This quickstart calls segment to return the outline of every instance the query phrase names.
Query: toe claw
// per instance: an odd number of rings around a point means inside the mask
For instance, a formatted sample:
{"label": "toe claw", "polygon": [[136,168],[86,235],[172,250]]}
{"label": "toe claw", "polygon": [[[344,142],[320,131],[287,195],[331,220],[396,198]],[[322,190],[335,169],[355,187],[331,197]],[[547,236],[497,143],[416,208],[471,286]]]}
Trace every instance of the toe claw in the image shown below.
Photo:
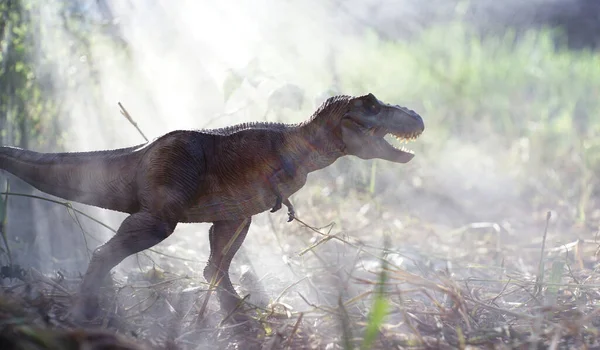
{"label": "toe claw", "polygon": [[288,218],[287,222],[290,222],[294,220],[295,216],[295,210],[289,199],[287,199],[282,203],[285,204],[288,209]]}
{"label": "toe claw", "polygon": [[295,211],[293,210],[289,210],[287,214],[288,214],[288,218],[287,222],[290,222],[294,220],[295,218]]}

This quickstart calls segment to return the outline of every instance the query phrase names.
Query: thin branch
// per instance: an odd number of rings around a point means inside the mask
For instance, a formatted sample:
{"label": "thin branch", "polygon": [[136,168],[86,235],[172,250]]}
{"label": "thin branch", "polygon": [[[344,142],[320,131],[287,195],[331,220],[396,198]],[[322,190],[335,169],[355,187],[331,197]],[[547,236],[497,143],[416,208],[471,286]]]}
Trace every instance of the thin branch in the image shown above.
{"label": "thin branch", "polygon": [[121,110],[120,111],[121,114],[135,127],[140,134],[145,140],[146,142],[150,141],[148,139],[138,126],[138,125],[133,119],[125,108],[121,103],[122,102],[118,102],[118,104]]}

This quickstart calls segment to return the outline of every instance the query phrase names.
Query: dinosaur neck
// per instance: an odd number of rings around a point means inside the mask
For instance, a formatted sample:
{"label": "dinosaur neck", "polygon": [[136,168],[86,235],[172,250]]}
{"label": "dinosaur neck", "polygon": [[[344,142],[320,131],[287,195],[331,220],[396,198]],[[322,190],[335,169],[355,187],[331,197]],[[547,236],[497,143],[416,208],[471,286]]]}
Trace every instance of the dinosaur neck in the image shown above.
{"label": "dinosaur neck", "polygon": [[345,145],[342,141],[339,125],[339,121],[347,108],[347,100],[346,96],[340,96],[338,97],[329,99],[310,119],[302,123],[293,126],[287,144],[288,152],[293,155],[294,160],[298,163],[302,164],[302,169],[308,173],[329,166],[339,158],[345,155]]}

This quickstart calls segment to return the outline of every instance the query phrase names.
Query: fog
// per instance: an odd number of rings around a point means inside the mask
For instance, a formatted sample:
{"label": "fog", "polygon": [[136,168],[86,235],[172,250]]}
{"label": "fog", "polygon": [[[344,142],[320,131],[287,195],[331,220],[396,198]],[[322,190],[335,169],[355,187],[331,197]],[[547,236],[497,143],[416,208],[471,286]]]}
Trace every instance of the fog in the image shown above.
{"label": "fog", "polygon": [[[409,91],[420,83],[409,73],[429,57],[382,54],[380,61],[363,59],[375,55],[373,37],[409,42],[430,25],[457,20],[477,26],[481,36],[504,32],[509,24],[517,33],[556,19],[549,9],[564,8],[574,15],[582,10],[583,2],[562,0],[510,1],[450,1],[386,0],[322,1],[317,0],[197,1],[137,0],[73,1],[69,7],[69,15],[80,16],[92,35],[83,39],[64,16],[63,1],[51,0],[41,5],[39,14],[41,29],[38,35],[37,75],[46,79],[53,99],[59,101],[64,133],[61,146],[67,151],[87,151],[131,146],[145,142],[139,132],[118,112],[121,102],[150,141],[171,130],[213,128],[251,121],[278,121],[294,123],[306,120],[326,97],[336,94],[360,95],[371,92],[386,102],[403,105],[420,112],[428,109],[424,95],[407,95],[406,100],[387,99],[395,90]],[[292,197],[300,219],[319,228],[335,222],[332,233],[377,245],[386,232],[393,232],[393,246],[411,258],[420,259],[419,237],[407,238],[415,221],[428,224],[428,228],[415,236],[439,237],[435,233],[483,222],[512,234],[515,225],[539,224],[539,215],[526,212],[528,204],[521,191],[528,183],[522,180],[523,168],[507,168],[508,160],[529,155],[527,139],[509,149],[500,137],[491,133],[465,135],[456,130],[447,131],[443,116],[422,114],[426,126],[424,135],[409,147],[416,150],[416,158],[407,165],[366,162],[355,158],[341,159],[333,166],[310,176],[307,185]],[[262,281],[265,291],[272,299],[291,284],[317,302],[335,304],[335,295],[322,295],[307,284],[298,282],[313,263],[297,253],[319,239],[298,222],[288,223],[283,209],[275,214],[265,213],[255,216],[243,249],[231,269],[235,285],[243,269],[251,268]],[[34,222],[37,240],[33,251],[36,257],[16,256],[21,265],[30,264],[50,274],[59,269],[74,276],[85,272],[90,252],[113,234],[90,220],[69,214],[62,205],[33,201],[32,217],[21,215],[9,221],[9,230],[14,233]],[[208,224],[180,224],[173,235],[155,248],[166,255],[150,253],[129,258],[116,269],[122,281],[135,269],[155,267],[203,281],[202,270],[208,257]],[[356,254],[333,240],[324,244],[323,262],[353,265]],[[77,204],[73,205],[116,229],[126,215]],[[377,171],[378,177],[373,192],[376,201],[353,189],[358,186],[368,187],[368,174]],[[26,212],[25,199],[15,199],[11,204],[11,213]],[[361,289],[351,284],[338,292],[351,296]],[[527,223],[507,224],[508,218],[522,216]],[[436,252],[441,258],[453,255],[447,246]],[[285,300],[300,309],[306,305],[301,299]],[[364,67],[365,62],[381,62],[381,66]],[[453,43],[440,42],[441,53]],[[461,240],[452,238],[452,244],[461,245]],[[564,219],[560,212],[553,223]],[[338,284],[334,278],[323,283]],[[348,81],[359,81],[350,88]]]}
{"label": "fog", "polygon": [[[64,148],[68,151],[84,151],[131,146],[145,141],[119,112],[118,102],[122,103],[148,137],[153,139],[171,130],[210,128],[257,120],[296,122],[304,120],[328,95],[337,94],[386,93],[368,86],[407,86],[400,60],[395,75],[380,76],[375,66],[361,89],[341,92],[339,66],[350,67],[360,64],[360,56],[372,54],[364,40],[365,32],[374,31],[378,36],[409,38],[434,20],[442,22],[465,15],[465,2],[440,1],[426,5],[418,1],[357,1],[353,2],[319,1],[151,1],[76,1],[69,9],[71,15],[81,16],[94,35],[82,39],[65,19],[60,1],[47,1],[40,7],[39,74],[50,79],[54,98],[60,101],[66,133]],[[495,147],[492,139],[479,147],[463,144],[458,136],[441,155],[428,159],[425,148],[407,167],[412,179],[398,179],[398,171],[388,170],[382,177],[405,188],[401,198],[382,196],[382,202],[390,204],[389,210],[408,207],[422,218],[457,225],[473,221],[498,219],[499,212],[519,205],[511,178],[488,152]],[[81,248],[46,233],[81,230],[62,207],[35,202],[39,256],[60,256]],[[271,221],[275,220],[282,231],[294,224],[282,225],[283,215],[262,213],[255,220],[246,243],[264,272],[281,266],[281,253],[263,254],[258,247],[267,242],[274,244]],[[209,224],[179,225],[174,235],[158,247],[173,252],[192,243],[197,247],[187,250],[189,259],[204,261],[208,254],[206,232]],[[473,6],[465,20],[483,23],[488,15],[498,22],[545,2],[523,4],[516,2],[500,11],[498,5],[488,1]],[[298,87],[301,111],[286,107],[286,101],[275,102],[273,92],[289,84]],[[125,215],[75,204],[116,229]],[[92,249],[112,235],[108,230],[84,220],[84,229],[99,239],[87,239],[88,248]],[[429,189],[443,198],[421,196],[410,185],[415,176],[426,176]],[[67,259],[67,264],[59,264],[58,268],[85,272],[84,263]],[[309,215],[318,210],[299,194],[299,208]],[[340,161],[342,166],[371,167],[370,163],[361,165],[358,159]],[[424,114],[426,126],[425,141],[436,128]],[[48,273],[58,266],[42,263]],[[316,227],[329,224],[308,218]],[[199,263],[190,268],[198,273],[204,267]],[[290,273],[281,268],[280,278]],[[491,203],[506,203],[494,207]]]}
{"label": "fog", "polygon": [[[54,98],[61,101],[61,111],[65,117],[67,133],[63,147],[68,151],[85,151],[129,146],[145,142],[137,131],[119,112],[118,102],[122,103],[148,138],[153,139],[171,130],[219,127],[241,122],[262,120],[296,122],[306,119],[322,101],[333,93],[362,94],[370,91],[340,91],[336,84],[336,60],[346,60],[345,54],[359,54],[362,50],[360,38],[364,29],[357,25],[360,20],[343,5],[316,1],[303,2],[255,1],[238,2],[226,1],[217,4],[205,1],[121,1],[105,2],[85,1],[73,2],[71,14],[82,16],[96,34],[87,39],[81,39],[64,18],[62,6],[59,1],[50,1],[41,6],[41,28],[39,39],[39,74],[51,77]],[[174,245],[178,239],[195,240],[199,246],[198,256],[206,258],[207,225],[181,225],[164,246]],[[278,108],[286,103],[274,101],[272,92],[288,84],[294,84],[301,92],[301,111]],[[85,209],[116,229],[125,215],[93,208]],[[37,202],[36,218],[49,218],[64,208],[52,208],[52,214],[44,212],[50,206]],[[245,79],[229,96],[225,96],[228,81],[235,73]],[[112,233],[85,221],[86,230],[106,240]],[[43,243],[47,238],[48,221],[39,219],[37,232]],[[259,219],[253,226],[251,235],[269,235]],[[63,230],[77,230],[67,216]],[[91,240],[88,248],[93,249],[100,242]],[[48,245],[39,243],[39,249],[46,250]]]}

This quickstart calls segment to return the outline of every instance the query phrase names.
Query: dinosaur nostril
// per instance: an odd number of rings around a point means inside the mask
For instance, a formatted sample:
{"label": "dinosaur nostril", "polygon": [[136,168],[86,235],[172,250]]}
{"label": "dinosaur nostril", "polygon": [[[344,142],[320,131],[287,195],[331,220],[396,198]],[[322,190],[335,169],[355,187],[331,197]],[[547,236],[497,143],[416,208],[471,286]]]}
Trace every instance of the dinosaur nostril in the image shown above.
{"label": "dinosaur nostril", "polygon": [[415,111],[409,110],[409,114],[415,122],[421,126],[421,131],[424,131],[424,122],[421,116],[417,113]]}

